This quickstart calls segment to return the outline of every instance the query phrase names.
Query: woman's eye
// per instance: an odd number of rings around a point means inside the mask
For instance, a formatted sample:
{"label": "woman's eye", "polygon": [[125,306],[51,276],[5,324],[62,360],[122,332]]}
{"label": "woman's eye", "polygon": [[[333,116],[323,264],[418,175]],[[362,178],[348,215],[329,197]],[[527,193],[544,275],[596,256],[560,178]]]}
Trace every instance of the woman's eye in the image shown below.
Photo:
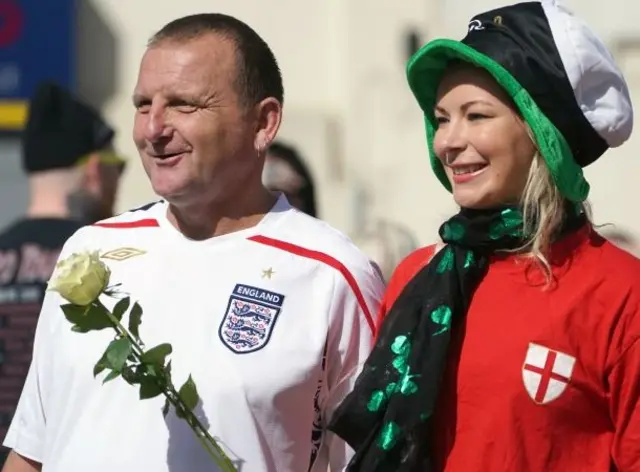
{"label": "woman's eye", "polygon": [[472,121],[484,119],[488,118],[488,116],[480,113],[471,113],[468,115],[468,119]]}

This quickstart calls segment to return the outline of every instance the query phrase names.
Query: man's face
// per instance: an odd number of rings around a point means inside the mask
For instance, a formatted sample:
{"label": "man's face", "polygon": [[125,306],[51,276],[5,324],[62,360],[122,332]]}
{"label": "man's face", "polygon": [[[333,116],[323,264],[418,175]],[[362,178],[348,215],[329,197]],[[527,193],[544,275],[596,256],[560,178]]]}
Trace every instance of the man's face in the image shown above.
{"label": "man's face", "polygon": [[145,170],[156,193],[172,203],[185,205],[218,201],[229,198],[242,188],[248,177],[261,170],[255,151],[255,142],[258,124],[253,111],[242,104],[236,87],[237,65],[235,46],[232,41],[214,34],[210,34],[188,41],[165,40],[149,48],[143,56],[133,100],[136,108],[133,137]]}

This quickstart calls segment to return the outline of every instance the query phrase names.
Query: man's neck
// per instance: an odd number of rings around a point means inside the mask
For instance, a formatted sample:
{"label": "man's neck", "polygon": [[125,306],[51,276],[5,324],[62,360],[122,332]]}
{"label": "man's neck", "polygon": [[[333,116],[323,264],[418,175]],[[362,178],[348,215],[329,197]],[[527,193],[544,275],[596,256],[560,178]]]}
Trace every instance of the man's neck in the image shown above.
{"label": "man's neck", "polygon": [[277,201],[277,197],[266,189],[262,188],[254,195],[246,195],[244,199],[232,198],[225,201],[194,205],[178,205],[170,204],[168,212],[168,220],[186,236],[195,240],[202,240],[247,229],[257,225],[272,208]]}

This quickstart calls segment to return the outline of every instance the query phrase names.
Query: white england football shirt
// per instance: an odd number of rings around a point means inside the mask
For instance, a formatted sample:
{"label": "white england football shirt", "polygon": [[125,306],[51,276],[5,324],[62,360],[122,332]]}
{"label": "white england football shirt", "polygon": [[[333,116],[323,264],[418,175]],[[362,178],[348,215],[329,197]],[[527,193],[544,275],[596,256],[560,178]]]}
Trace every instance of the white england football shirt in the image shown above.
{"label": "white england football shirt", "polygon": [[[167,204],[162,201],[115,217],[77,232],[67,243],[60,257],[84,250],[99,250],[112,271],[112,283],[119,283],[144,309],[140,334],[147,347],[166,342],[173,344],[172,360],[174,383],[180,386],[191,373],[203,398],[196,411],[242,472],[292,472],[342,470],[351,453],[342,441],[323,429],[329,416],[355,382],[356,375],[371,349],[373,321],[383,292],[383,284],[365,255],[347,238],[325,223],[302,214],[281,197],[270,213],[254,228],[202,241],[188,240],[166,220]],[[91,369],[115,334],[110,330],[80,334],[72,332],[59,307],[64,302],[56,293],[47,293],[36,334],[33,362],[5,445],[24,456],[44,464],[44,472],[210,472],[216,469],[188,427],[171,413],[165,420],[161,412],[164,396],[139,401],[137,388],[117,379],[102,386],[102,375],[94,380]],[[250,311],[261,315],[253,324],[237,322]]]}

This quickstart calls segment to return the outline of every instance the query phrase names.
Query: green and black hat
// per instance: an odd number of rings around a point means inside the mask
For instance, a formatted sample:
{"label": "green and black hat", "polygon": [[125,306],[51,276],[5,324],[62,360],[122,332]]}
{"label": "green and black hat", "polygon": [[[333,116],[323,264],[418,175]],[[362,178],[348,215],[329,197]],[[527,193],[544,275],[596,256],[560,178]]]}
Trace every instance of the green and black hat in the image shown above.
{"label": "green and black hat", "polygon": [[460,41],[441,39],[432,41],[416,52],[407,65],[407,74],[409,85],[425,115],[426,130],[432,166],[439,179],[447,189],[452,190],[442,165],[433,150],[433,137],[437,126],[434,111],[437,89],[442,76],[450,61],[457,60],[468,62],[489,72],[510,96],[532,130],[541,153],[560,192],[571,201],[580,202],[587,198],[589,186],[583,174],[583,168],[597,160],[608,148],[620,146],[630,137],[633,124],[633,112],[627,85],[611,54],[603,43],[587,25],[554,0],[544,0],[520,3],[479,14],[471,19],[466,37]]}

